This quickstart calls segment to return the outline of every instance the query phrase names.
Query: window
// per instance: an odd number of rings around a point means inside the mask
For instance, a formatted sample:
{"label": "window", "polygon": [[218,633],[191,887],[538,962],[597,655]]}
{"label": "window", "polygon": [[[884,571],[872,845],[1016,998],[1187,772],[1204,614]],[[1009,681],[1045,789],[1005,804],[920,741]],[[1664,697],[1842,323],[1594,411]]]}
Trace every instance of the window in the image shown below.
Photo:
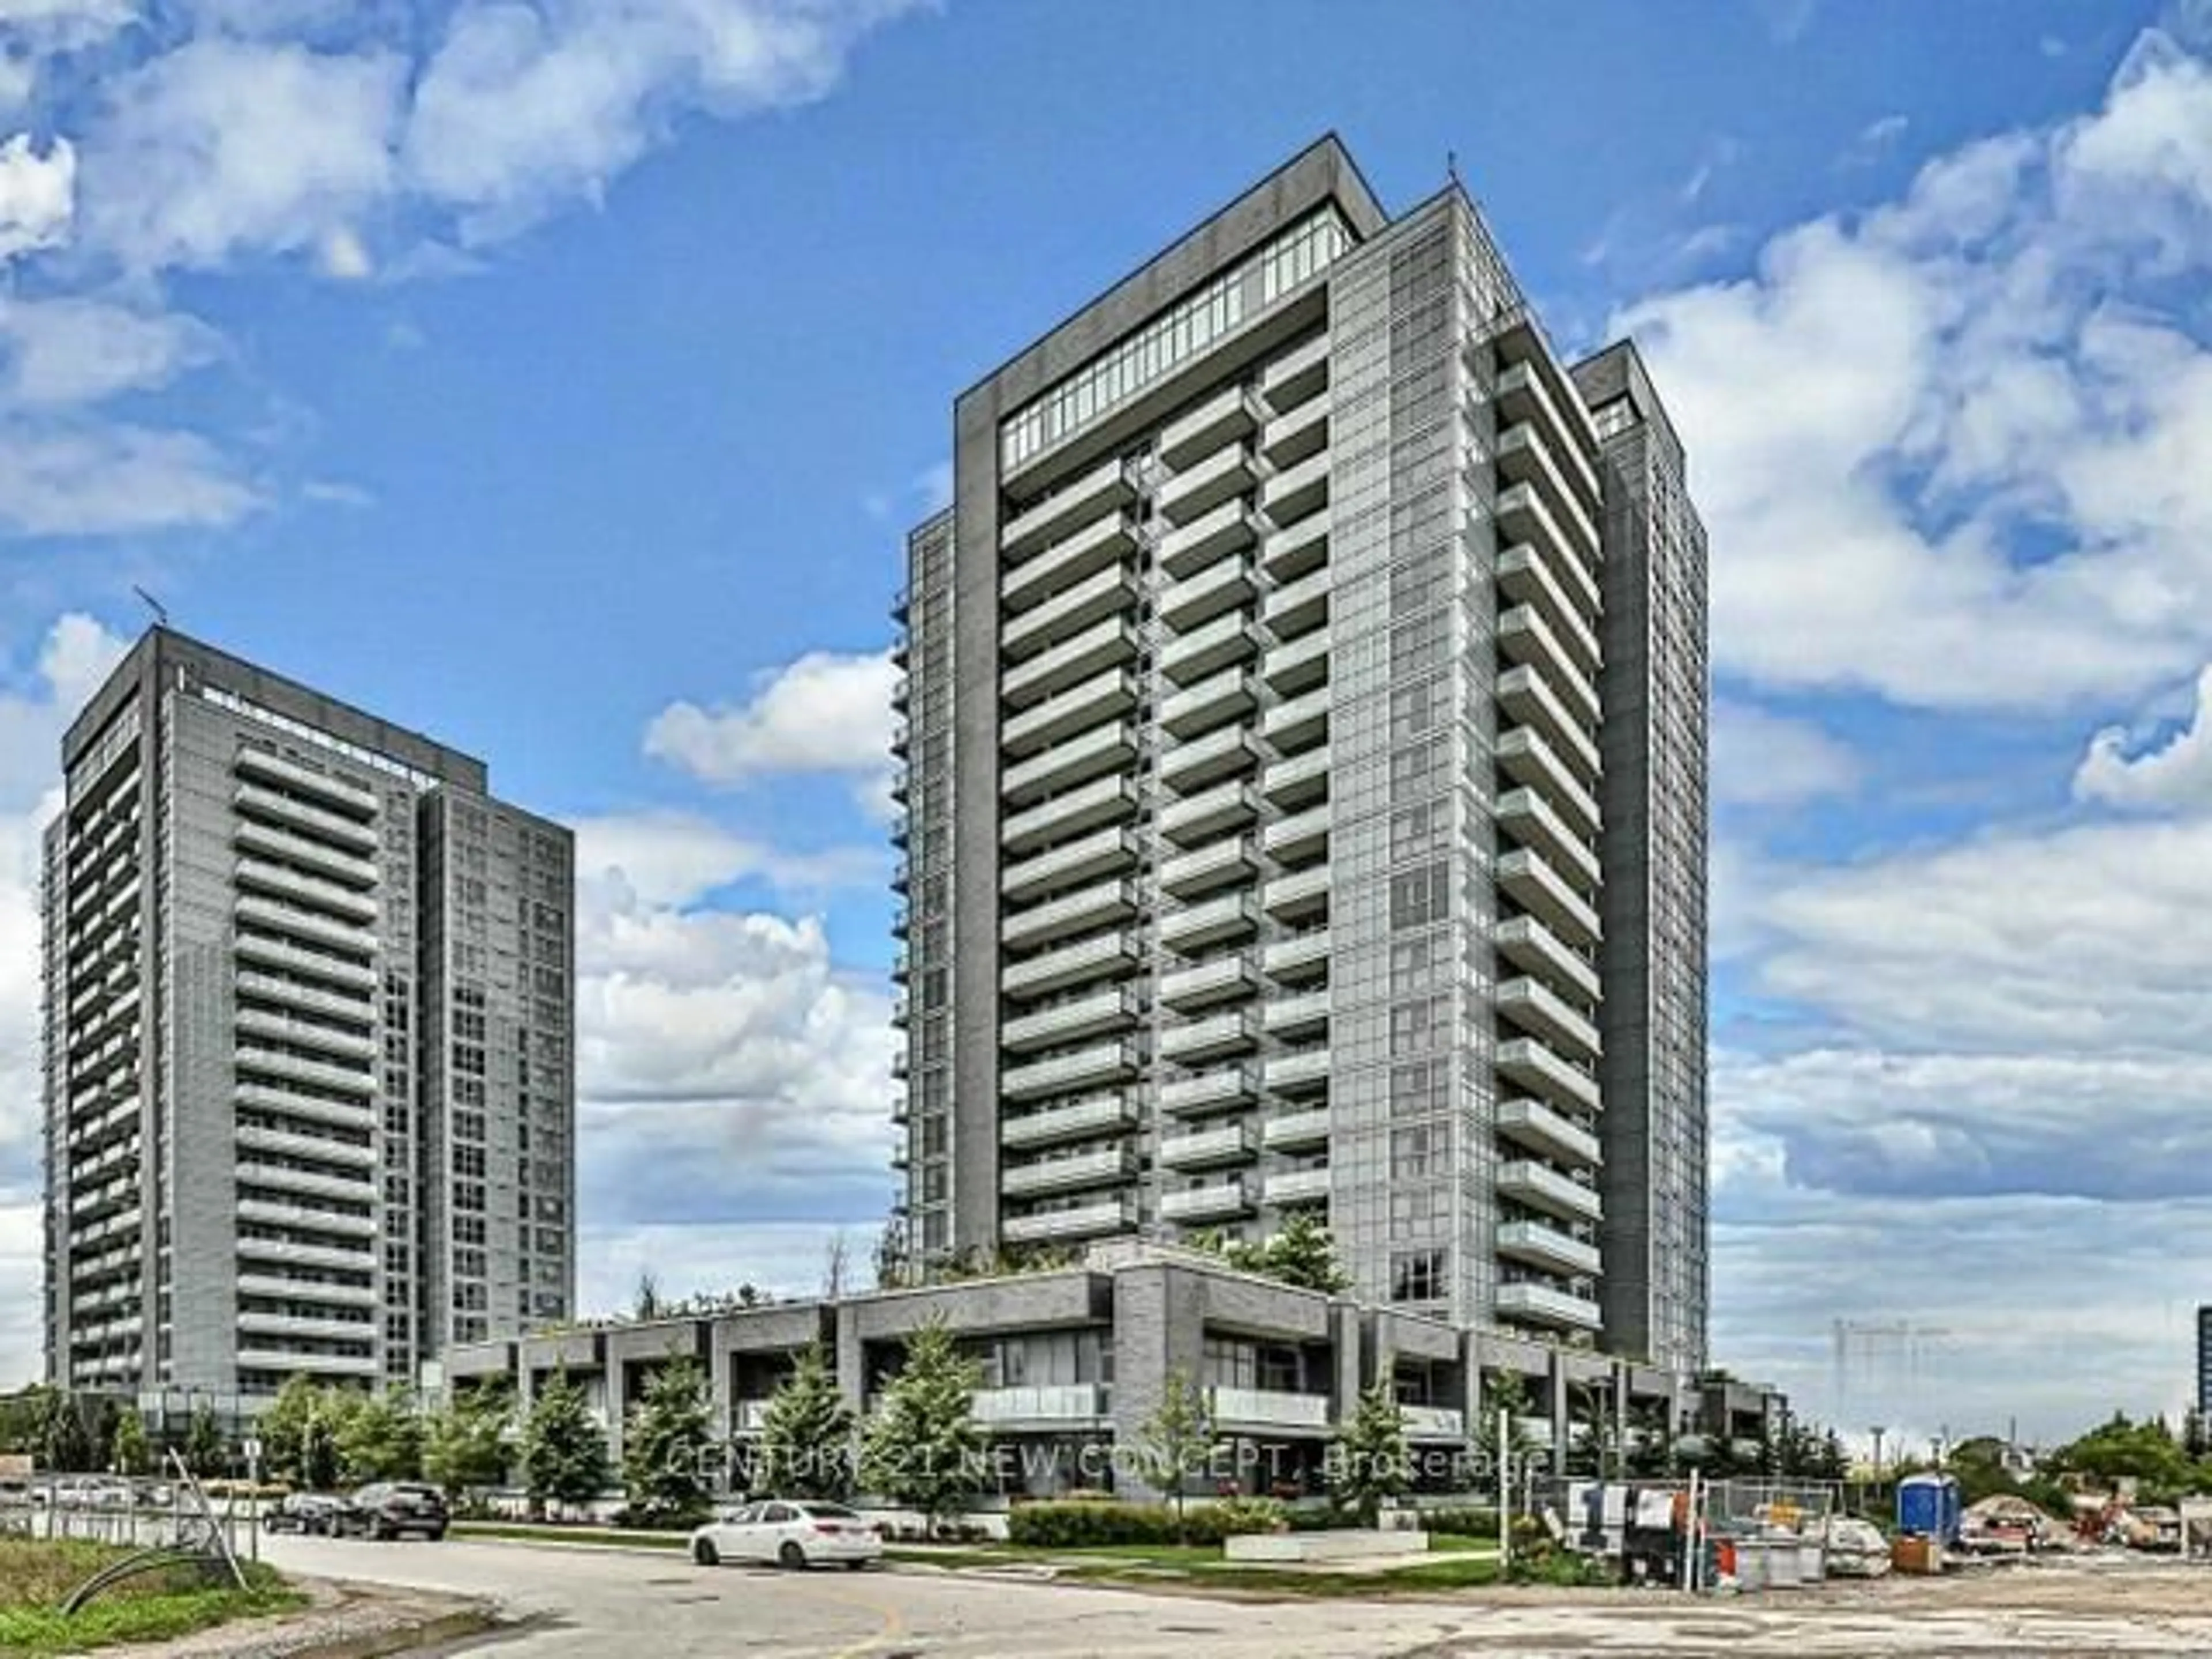
{"label": "window", "polygon": [[1442,1110],[1445,1107],[1449,1072],[1448,1063],[1438,1059],[1393,1066],[1389,1079],[1389,1106],[1392,1117],[1415,1117]]}
{"label": "window", "polygon": [[1392,1301],[1398,1303],[1424,1302],[1439,1300],[1445,1295],[1446,1252],[1441,1249],[1394,1252],[1391,1258]]}
{"label": "window", "polygon": [[1390,860],[1395,863],[1441,849],[1445,842],[1449,816],[1448,802],[1439,800],[1394,811],[1390,822]]}
{"label": "window", "polygon": [[1449,905],[1446,864],[1439,862],[1392,877],[1390,885],[1390,925],[1394,930],[1425,926],[1444,920]]}
{"label": "window", "polygon": [[1400,1180],[1427,1176],[1435,1172],[1441,1159],[1445,1133],[1441,1126],[1421,1126],[1392,1130],[1390,1139],[1392,1178]]}

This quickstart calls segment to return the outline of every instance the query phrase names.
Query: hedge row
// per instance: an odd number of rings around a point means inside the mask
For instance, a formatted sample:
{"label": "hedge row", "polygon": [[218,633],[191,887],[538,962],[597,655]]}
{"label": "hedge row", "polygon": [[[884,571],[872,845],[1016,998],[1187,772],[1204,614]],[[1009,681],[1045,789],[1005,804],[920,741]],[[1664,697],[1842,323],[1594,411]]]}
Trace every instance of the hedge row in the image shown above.
{"label": "hedge row", "polygon": [[1228,1536],[1283,1530],[1286,1517],[1282,1504],[1267,1498],[1238,1498],[1189,1504],[1179,1528],[1173,1506],[1097,1500],[1046,1501],[1019,1505],[1009,1516],[1009,1540],[1015,1545],[1049,1548],[1075,1548],[1132,1545],[1218,1544]]}

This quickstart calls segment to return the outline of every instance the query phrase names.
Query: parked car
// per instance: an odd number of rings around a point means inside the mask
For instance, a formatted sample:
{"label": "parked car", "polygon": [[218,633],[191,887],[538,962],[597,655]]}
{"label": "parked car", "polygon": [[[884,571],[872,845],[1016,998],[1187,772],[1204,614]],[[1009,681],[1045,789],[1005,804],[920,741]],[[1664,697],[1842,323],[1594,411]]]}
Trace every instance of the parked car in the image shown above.
{"label": "parked car", "polygon": [[389,1540],[413,1532],[436,1542],[443,1539],[449,1525],[448,1508],[442,1492],[434,1486],[412,1482],[379,1482],[358,1489],[346,1501],[337,1521],[337,1534]]}
{"label": "parked car", "polygon": [[316,1535],[335,1535],[347,1509],[346,1500],[337,1497],[309,1493],[294,1493],[284,1498],[264,1519],[264,1524],[271,1533],[291,1533]]}
{"label": "parked car", "polygon": [[773,1499],[744,1504],[727,1511],[694,1531],[691,1542],[693,1559],[704,1567],[726,1561],[770,1562],[792,1570],[827,1563],[842,1563],[854,1571],[882,1558],[883,1546],[878,1528],[850,1509],[833,1503]]}

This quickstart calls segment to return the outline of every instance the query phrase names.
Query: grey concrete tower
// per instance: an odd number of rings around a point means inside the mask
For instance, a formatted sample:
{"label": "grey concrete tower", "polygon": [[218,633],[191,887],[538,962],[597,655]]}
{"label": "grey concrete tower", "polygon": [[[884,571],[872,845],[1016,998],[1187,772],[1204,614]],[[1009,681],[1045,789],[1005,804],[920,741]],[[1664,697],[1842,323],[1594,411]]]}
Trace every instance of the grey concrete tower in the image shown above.
{"label": "grey concrete tower", "polygon": [[195,1392],[248,1409],[296,1371],[360,1386],[411,1381],[443,1347],[566,1316],[574,1304],[573,850],[567,830],[491,799],[483,763],[160,628],[143,639],[64,735],[65,806],[46,835],[45,1048],[47,1372],[58,1383],[156,1396]]}
{"label": "grey concrete tower", "polygon": [[1456,184],[1394,220],[1332,137],[1304,152],[958,398],[954,504],[910,538],[902,702],[906,1223],[918,1258],[1205,1230],[1258,1237],[1300,1208],[1327,1215],[1360,1294],[1448,1316],[1593,1343],[1603,1334],[1606,1103],[1601,1079],[1605,846],[1601,621],[1608,499],[1601,436],[1469,200]]}

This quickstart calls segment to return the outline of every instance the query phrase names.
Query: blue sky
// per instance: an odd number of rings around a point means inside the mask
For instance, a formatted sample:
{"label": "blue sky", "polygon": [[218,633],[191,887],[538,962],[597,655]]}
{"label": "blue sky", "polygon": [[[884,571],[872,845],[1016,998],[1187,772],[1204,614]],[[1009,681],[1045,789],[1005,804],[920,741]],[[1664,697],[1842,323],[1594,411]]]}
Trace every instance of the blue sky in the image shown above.
{"label": "blue sky", "polygon": [[[1713,540],[1717,685],[1716,1334],[1720,1358],[1788,1384],[1816,1414],[1931,1429],[2014,1414],[2041,1433],[2111,1408],[2178,1406],[2212,1235],[2210,945],[2189,923],[2212,884],[2212,743],[2197,678],[2212,655],[2212,5],[1719,0],[1703,5],[899,3],[887,0],[0,0],[0,1382],[28,1368],[36,1338],[35,848],[62,713],[143,620],[136,582],[191,630],[488,756],[501,790],[583,830],[586,1297],[611,1304],[647,1263],[666,1285],[812,1286],[839,1227],[864,1249],[888,1195],[884,648],[904,531],[942,492],[953,393],[1322,131],[1340,131],[1386,203],[1410,205],[1457,164],[1565,350],[1633,329],[1686,434]],[[1838,1398],[1834,1320],[1939,1329],[1909,1365],[1896,1339],[1856,1341]]]}

